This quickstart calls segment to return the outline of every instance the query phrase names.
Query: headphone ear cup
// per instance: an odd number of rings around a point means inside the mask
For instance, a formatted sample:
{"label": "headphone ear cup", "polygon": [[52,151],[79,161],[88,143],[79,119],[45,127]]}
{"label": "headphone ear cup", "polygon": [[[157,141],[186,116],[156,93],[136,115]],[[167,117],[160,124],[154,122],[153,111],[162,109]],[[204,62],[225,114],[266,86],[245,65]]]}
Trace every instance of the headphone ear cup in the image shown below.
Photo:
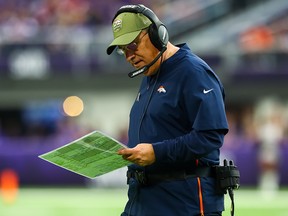
{"label": "headphone ear cup", "polygon": [[162,45],[162,48],[167,46],[167,45],[169,38],[168,30],[167,30],[166,26],[162,25],[161,24],[158,28],[158,37]]}
{"label": "headphone ear cup", "polygon": [[161,35],[159,35],[159,30],[153,22],[149,27],[148,31],[149,37],[153,45],[154,45],[160,52],[165,45],[166,47],[168,40],[166,43],[161,40]]}

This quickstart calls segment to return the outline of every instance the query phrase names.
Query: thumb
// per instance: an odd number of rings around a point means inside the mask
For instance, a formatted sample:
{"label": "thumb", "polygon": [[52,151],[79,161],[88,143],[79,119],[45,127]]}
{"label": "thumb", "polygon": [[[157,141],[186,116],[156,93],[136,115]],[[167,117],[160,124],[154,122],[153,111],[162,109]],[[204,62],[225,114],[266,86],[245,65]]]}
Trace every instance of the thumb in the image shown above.
{"label": "thumb", "polygon": [[121,148],[123,149],[119,149],[117,153],[120,155],[124,155],[131,154],[129,149],[127,148]]}

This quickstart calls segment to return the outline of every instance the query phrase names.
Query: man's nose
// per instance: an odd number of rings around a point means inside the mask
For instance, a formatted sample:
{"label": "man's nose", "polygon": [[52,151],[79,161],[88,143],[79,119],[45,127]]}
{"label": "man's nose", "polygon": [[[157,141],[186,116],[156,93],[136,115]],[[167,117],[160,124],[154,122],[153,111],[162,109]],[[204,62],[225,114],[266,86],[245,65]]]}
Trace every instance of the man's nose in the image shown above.
{"label": "man's nose", "polygon": [[134,54],[135,52],[131,50],[127,49],[125,53],[125,57],[128,62],[136,55]]}

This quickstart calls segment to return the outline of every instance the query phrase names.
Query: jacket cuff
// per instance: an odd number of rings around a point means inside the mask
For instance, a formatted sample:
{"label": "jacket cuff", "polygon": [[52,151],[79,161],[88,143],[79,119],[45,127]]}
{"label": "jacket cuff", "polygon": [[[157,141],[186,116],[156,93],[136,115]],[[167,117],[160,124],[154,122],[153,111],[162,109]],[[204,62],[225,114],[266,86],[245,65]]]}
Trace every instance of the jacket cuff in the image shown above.
{"label": "jacket cuff", "polygon": [[164,142],[155,142],[157,143],[152,143],[152,145],[153,147],[156,160],[157,161],[163,161],[165,156],[164,157],[165,153],[165,146]]}

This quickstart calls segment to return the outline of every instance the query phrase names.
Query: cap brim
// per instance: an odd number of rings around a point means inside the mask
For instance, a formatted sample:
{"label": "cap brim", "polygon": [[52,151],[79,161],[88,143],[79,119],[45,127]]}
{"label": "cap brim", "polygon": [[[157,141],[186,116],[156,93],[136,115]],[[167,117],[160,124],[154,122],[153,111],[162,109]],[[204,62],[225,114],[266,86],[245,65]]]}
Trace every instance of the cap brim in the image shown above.
{"label": "cap brim", "polygon": [[132,42],[139,34],[142,30],[138,30],[138,31],[131,32],[120,36],[114,39],[107,49],[106,51],[109,56],[114,50],[116,46],[122,45],[126,45]]}

